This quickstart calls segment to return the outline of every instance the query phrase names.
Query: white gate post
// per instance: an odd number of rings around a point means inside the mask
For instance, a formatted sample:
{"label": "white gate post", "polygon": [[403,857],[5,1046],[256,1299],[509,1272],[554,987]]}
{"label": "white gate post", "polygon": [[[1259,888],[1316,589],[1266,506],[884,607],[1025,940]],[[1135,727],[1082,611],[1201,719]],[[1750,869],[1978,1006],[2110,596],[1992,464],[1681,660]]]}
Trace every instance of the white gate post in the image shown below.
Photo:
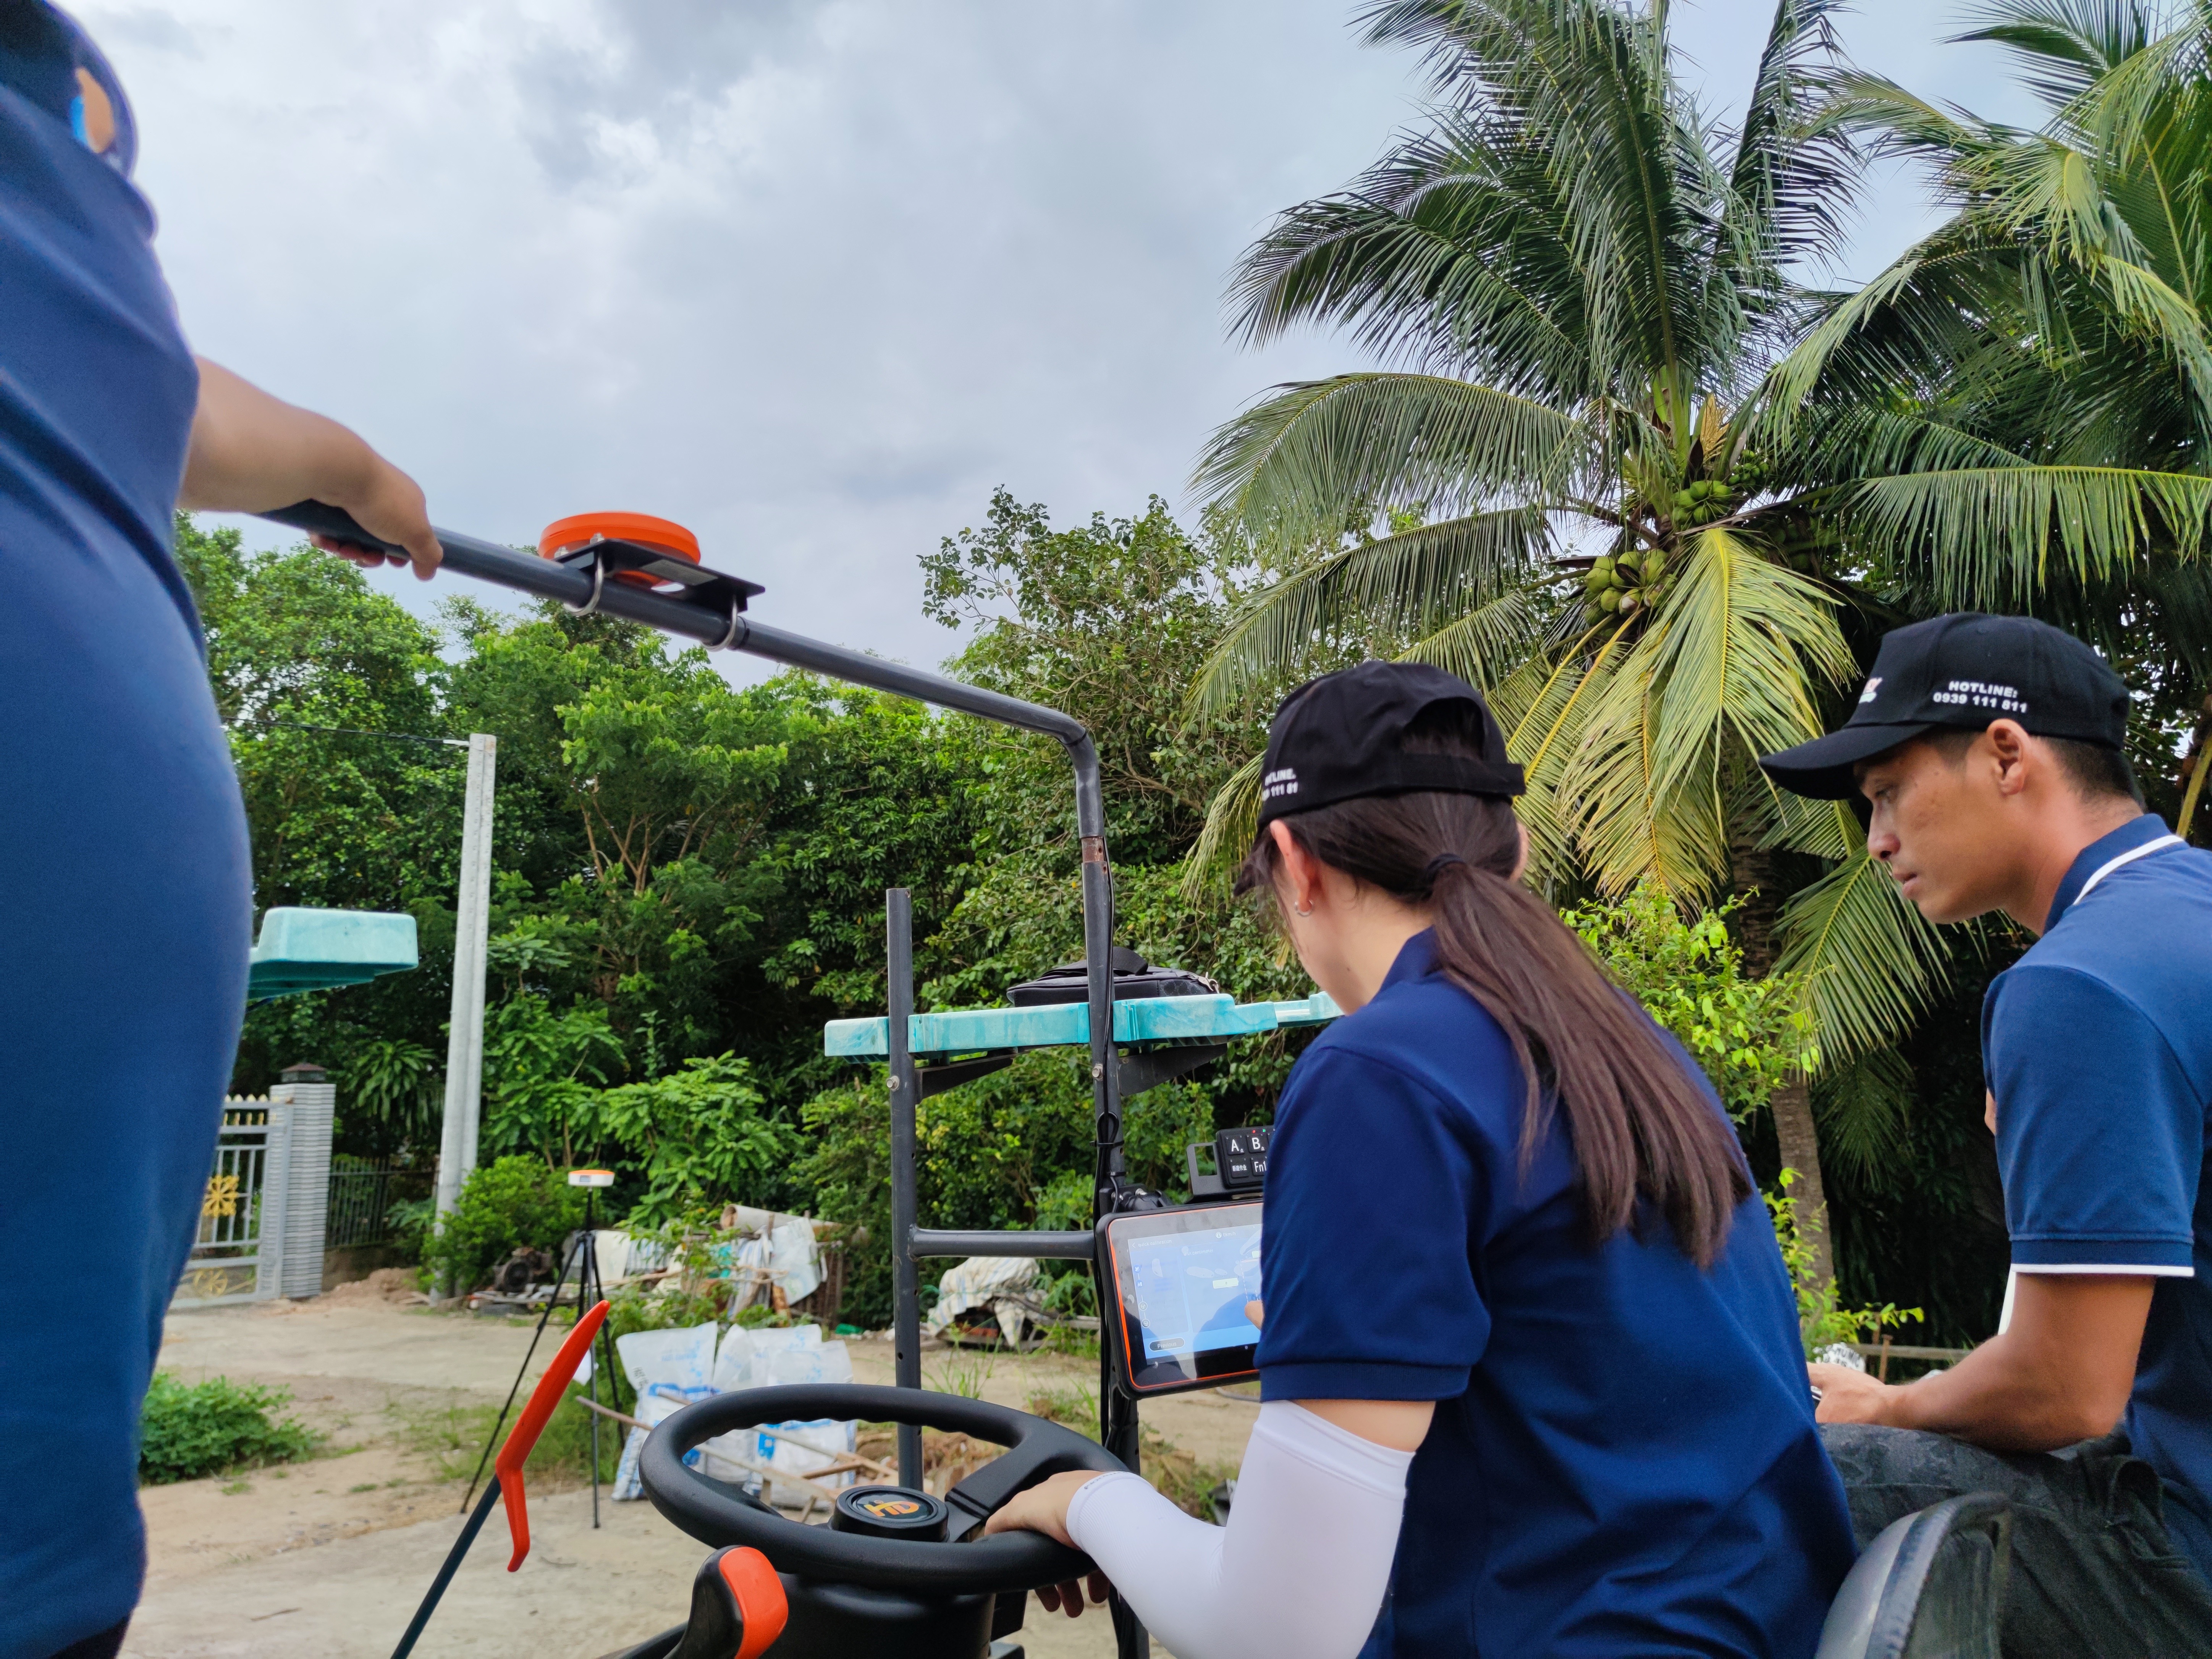
{"label": "white gate post", "polygon": [[480,1108],[491,835],[494,816],[495,736],[474,732],[470,738],[454,952],[447,1082],[434,1209],[440,1217],[452,1210],[465,1179],[477,1162]]}
{"label": "white gate post", "polygon": [[319,1294],[323,1289],[335,1089],[322,1067],[303,1061],[283,1069],[281,1086],[271,1095],[287,1097],[289,1124],[283,1188],[280,1269],[273,1294],[298,1299]]}
{"label": "white gate post", "polygon": [[257,1227],[257,1267],[253,1297],[258,1300],[281,1297],[286,1262],[285,1247],[291,1185],[294,1110],[287,1090],[281,1086],[270,1091]]}

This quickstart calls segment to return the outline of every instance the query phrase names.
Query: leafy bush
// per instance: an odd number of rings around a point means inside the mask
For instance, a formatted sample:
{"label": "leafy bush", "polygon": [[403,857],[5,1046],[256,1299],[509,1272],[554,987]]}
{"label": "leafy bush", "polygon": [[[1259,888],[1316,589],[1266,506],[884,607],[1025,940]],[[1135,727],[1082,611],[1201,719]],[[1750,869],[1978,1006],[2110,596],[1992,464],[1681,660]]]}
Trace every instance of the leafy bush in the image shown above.
{"label": "leafy bush", "polygon": [[301,1459],[312,1455],[323,1437],[294,1419],[273,1420],[270,1413],[290,1401],[289,1390],[234,1383],[222,1376],[188,1385],[169,1372],[155,1373],[142,1408],[139,1471],[142,1485],[166,1484]]}
{"label": "leafy bush", "polygon": [[584,1212],[583,1192],[566,1186],[564,1176],[534,1157],[508,1156],[471,1171],[443,1226],[424,1241],[423,1260],[436,1279],[459,1291],[481,1284],[498,1261],[518,1247],[556,1250],[566,1235],[581,1224]]}
{"label": "leafy bush", "polygon": [[1620,903],[1566,909],[1561,918],[1583,938],[1612,975],[1680,1041],[1706,1073],[1731,1116],[1740,1122],[1764,1104],[1796,1073],[1817,1069],[1820,1057],[1813,1039],[1814,1020],[1802,975],[1745,977],[1741,952],[1729,937],[1725,920],[1736,907],[1735,900],[1685,921],[1662,889],[1647,880]]}
{"label": "leafy bush", "polygon": [[1795,1199],[1787,1190],[1798,1179],[1798,1171],[1784,1167],[1779,1174],[1780,1192],[1764,1194],[1796,1297],[1803,1346],[1808,1360],[1831,1344],[1859,1341],[1867,1333],[1900,1326],[1906,1321],[1922,1322],[1924,1311],[1919,1308],[1900,1309],[1894,1304],[1855,1309],[1840,1306],[1836,1280],[1816,1274],[1816,1252],[1802,1233]]}

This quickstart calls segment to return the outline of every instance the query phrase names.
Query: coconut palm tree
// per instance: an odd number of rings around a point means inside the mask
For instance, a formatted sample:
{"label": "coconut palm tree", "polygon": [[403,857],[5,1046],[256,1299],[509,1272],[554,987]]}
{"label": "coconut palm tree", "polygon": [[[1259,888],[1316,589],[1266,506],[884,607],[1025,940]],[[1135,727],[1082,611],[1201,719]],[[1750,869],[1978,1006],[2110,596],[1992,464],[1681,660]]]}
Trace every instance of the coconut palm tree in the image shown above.
{"label": "coconut palm tree", "polygon": [[[2191,552],[2212,501],[2162,472],[2090,475],[2027,449],[1948,433],[1939,406],[1976,325],[1963,305],[1945,314],[1949,352],[1918,356],[1917,316],[1881,336],[1866,299],[1810,291],[1791,273],[1837,258],[1862,159],[1854,142],[1896,92],[1850,76],[1828,25],[1832,0],[1779,0],[1741,123],[1708,120],[1671,72],[1664,8],[1610,0],[1383,0],[1362,14],[1369,38],[1425,52],[1438,100],[1429,118],[1344,192],[1285,212],[1245,257],[1233,293],[1239,331],[1255,342],[1304,323],[1338,324],[1390,367],[1278,388],[1218,433],[1198,473],[1204,492],[1282,544],[1322,547],[1245,605],[1193,695],[1200,708],[1232,702],[1351,641],[1451,666],[1488,689],[1532,787],[1525,807],[1541,874],[1616,891],[1655,878],[1687,904],[1734,890],[1750,963],[1806,969],[1828,1061],[1873,1054],[1902,1033],[1944,984],[1945,946],[1868,860],[1852,814],[1778,796],[1752,761],[1816,732],[1856,669],[1852,645],[1991,570],[2067,574],[2085,595],[2130,556],[2135,529],[2154,518],[2179,553]],[[1781,1146],[1827,1262],[1820,1142],[1802,1085],[1773,1103]],[[1244,776],[1216,800],[1200,866],[1249,837],[1254,785]],[[1784,852],[1826,860],[1829,872],[1778,908]],[[1364,534],[1376,514],[1391,514],[1391,534]]]}
{"label": "coconut palm tree", "polygon": [[[1962,607],[2036,611],[2097,640],[2116,656],[2153,651],[2200,693],[2212,679],[2212,580],[2197,560],[2212,467],[2212,6],[2190,8],[2171,26],[2133,0],[2005,0],[1983,9],[1966,39],[2010,46],[2022,80],[2050,108],[2047,125],[2030,133],[1939,109],[1889,82],[1859,76],[1843,82],[1827,117],[1929,167],[1952,217],[1814,326],[1771,379],[1775,418],[1821,426],[1811,465],[1838,481],[1856,540],[1886,555],[1866,577],[1905,609],[1923,613]],[[2186,830],[2204,779],[2191,754],[2179,823]]]}
{"label": "coconut palm tree", "polygon": [[[1370,42],[1409,44],[1427,54],[1439,100],[1425,129],[1405,135],[1346,191],[1285,212],[1245,258],[1234,292],[1241,333],[1256,343],[1304,321],[1339,322],[1393,368],[1279,388],[1220,431],[1200,467],[1206,492],[1280,540],[1319,541],[1378,507],[1417,514],[1420,522],[1308,559],[1244,607],[1194,695],[1201,706],[1226,702],[1293,672],[1317,643],[1355,636],[1454,668],[1487,687],[1532,786],[1526,806],[1540,872],[1617,890],[1653,877],[1687,902],[1710,897],[1779,839],[1841,856],[1844,826],[1796,811],[1761,784],[1750,759],[1818,731],[1822,693],[1850,676],[1853,657],[1819,580],[1824,520],[1774,482],[1745,403],[1820,302],[1790,280],[1788,266],[1836,251],[1857,161],[1840,133],[1810,126],[1835,71],[1827,0],[1782,0],[1741,127],[1725,131],[1704,118],[1671,72],[1664,16],[1600,0],[1389,0],[1363,14]],[[1913,964],[1902,995],[1927,982],[1931,957],[1907,910],[1870,882],[1838,890],[1832,937]],[[1820,1158],[1802,1086],[1776,1101],[1784,1154],[1820,1209]],[[1249,833],[1250,782],[1218,800],[1203,854],[1240,844]],[[1762,969],[1775,955],[1770,902],[1748,916],[1748,953]]]}

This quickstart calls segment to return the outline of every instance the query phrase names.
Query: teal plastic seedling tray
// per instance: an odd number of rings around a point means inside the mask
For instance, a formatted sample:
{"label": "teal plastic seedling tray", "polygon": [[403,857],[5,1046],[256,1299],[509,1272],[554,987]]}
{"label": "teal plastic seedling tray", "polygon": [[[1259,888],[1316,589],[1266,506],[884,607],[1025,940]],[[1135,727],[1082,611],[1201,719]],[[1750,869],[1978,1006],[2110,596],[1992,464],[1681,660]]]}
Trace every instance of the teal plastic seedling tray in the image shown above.
{"label": "teal plastic seedling tray", "polygon": [[418,965],[416,921],[410,915],[315,908],[279,908],[266,911],[250,961],[248,1000],[257,1001],[365,982],[384,975],[411,970]]}
{"label": "teal plastic seedling tray", "polygon": [[[1132,999],[1114,1004],[1114,1040],[1130,1044],[1206,1042],[1254,1036],[1287,1027],[1322,1024],[1339,1017],[1340,1011],[1324,993],[1299,1000],[1238,1005],[1228,995]],[[1090,1037],[1089,1006],[1078,1002],[1038,1006],[960,1010],[911,1016],[910,1047],[916,1055],[963,1054],[1087,1044]],[[880,1017],[830,1021],[825,1026],[824,1053],[832,1057],[867,1058],[888,1055],[889,1020]]]}

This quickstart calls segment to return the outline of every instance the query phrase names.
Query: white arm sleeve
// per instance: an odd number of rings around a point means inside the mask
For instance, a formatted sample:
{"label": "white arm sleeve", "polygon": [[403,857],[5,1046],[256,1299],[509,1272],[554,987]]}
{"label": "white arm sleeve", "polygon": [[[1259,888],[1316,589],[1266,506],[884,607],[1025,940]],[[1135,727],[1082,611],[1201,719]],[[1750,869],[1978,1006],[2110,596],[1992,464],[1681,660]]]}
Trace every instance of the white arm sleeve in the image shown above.
{"label": "white arm sleeve", "polygon": [[1108,1474],[1078,1489],[1066,1513],[1069,1535],[1108,1577],[1150,1630],[1179,1659],[1353,1659],[1371,1631],[1388,1589],[1403,1510],[1407,1472],[1413,1455],[1367,1441],[1287,1401],[1263,1404],[1245,1453],[1228,1524],[1218,1528],[1189,1517],[1135,1474]]}

